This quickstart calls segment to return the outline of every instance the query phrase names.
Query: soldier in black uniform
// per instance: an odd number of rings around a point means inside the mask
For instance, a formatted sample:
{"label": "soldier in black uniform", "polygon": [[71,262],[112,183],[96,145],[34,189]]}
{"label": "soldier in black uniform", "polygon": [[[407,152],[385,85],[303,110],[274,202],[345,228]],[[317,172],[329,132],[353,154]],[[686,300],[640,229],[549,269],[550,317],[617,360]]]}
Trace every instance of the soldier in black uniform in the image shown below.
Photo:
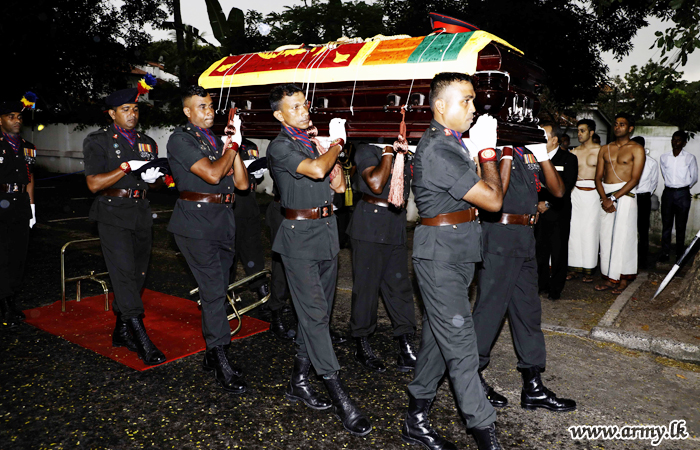
{"label": "soldier in black uniform", "polygon": [[[235,189],[236,201],[234,207],[234,215],[237,226],[236,241],[236,259],[240,261],[246,275],[252,275],[265,269],[264,254],[261,240],[260,225],[260,211],[255,194],[255,190],[258,184],[263,181],[264,169],[260,169],[255,173],[248,172],[250,188],[244,191]],[[282,319],[283,302],[278,300],[276,296],[271,296],[267,304],[270,311],[270,331],[277,337],[281,339],[292,339],[294,332],[286,329]],[[257,144],[244,138],[239,150],[239,155],[246,166],[259,158]],[[257,290],[258,298],[262,299],[270,293],[270,289],[264,278],[251,282],[251,288]]]}
{"label": "soldier in black uniform", "polygon": [[336,416],[341,420],[346,430],[355,435],[366,436],[372,429],[369,421],[350,398],[339,377],[340,366],[333,350],[329,327],[335,293],[339,247],[337,225],[332,206],[333,193],[345,191],[345,179],[342,174],[330,180],[345,139],[344,125],[334,118],[330,125],[330,136],[333,140],[327,153],[320,155],[319,150],[306,133],[309,123],[308,105],[301,89],[293,84],[274,87],[270,94],[270,102],[274,117],[282,123],[282,131],[270,144],[267,150],[268,163],[279,189],[281,205],[285,218],[278,231],[272,249],[281,255],[295,309],[299,320],[296,343],[298,349],[287,395],[289,399],[302,401],[311,408],[320,410],[331,408],[331,403],[312,389],[308,375],[311,364],[323,379],[331,397]]}
{"label": "soldier in black uniform", "polygon": [[[378,301],[380,289],[393,327],[393,335],[399,341],[398,370],[405,372],[415,369],[416,359],[412,341],[416,326],[413,292],[408,273],[408,263],[406,223],[406,210],[404,206],[398,207],[389,203],[390,182],[394,159],[394,148],[389,146],[382,149],[374,145],[360,144],[357,148],[355,156],[358,176],[357,187],[363,196],[356,206],[347,231],[351,241],[354,282],[353,286],[350,330],[357,343],[355,359],[367,369],[381,373],[386,371],[386,367],[371,349],[368,338],[376,330]],[[404,204],[408,197],[411,179],[412,157],[408,154],[409,159],[404,162],[404,190],[403,194]]]}
{"label": "soldier in black uniform", "polygon": [[33,144],[23,139],[19,134],[21,132],[23,104],[19,101],[0,103],[0,127],[2,131],[0,138],[0,315],[2,326],[13,327],[20,321],[25,319],[24,313],[16,307],[14,297],[20,286],[26,260],[30,229],[35,223],[34,185],[33,169],[37,150]]}
{"label": "soldier in black uniform", "polygon": [[214,371],[216,380],[226,391],[238,394],[245,392],[246,385],[242,378],[242,372],[229,361],[224,348],[231,341],[231,331],[225,310],[225,304],[231,269],[234,261],[236,225],[233,211],[234,189],[246,191],[249,187],[248,173],[238,153],[241,141],[240,120],[236,117],[233,143],[228,148],[210,129],[214,123],[214,107],[210,95],[200,86],[191,86],[183,96],[183,111],[190,121],[186,126],[177,128],[170,137],[167,146],[169,162],[180,196],[176,203],[168,228],[172,233],[198,284],[202,310],[202,330],[207,345],[202,368]]}
{"label": "soldier in black uniform", "polygon": [[[535,229],[536,239],[536,250],[539,280],[539,292],[548,292],[549,300],[559,300],[565,284],[568,261],[568,244],[572,211],[571,192],[576,183],[578,174],[578,161],[576,155],[564,149],[566,145],[561,145],[551,150],[548,154],[555,169],[559,174],[565,186],[564,195],[560,198],[553,195],[546,189],[541,189],[539,193],[539,200],[537,209],[540,215]],[[558,133],[562,133],[558,125],[554,125],[551,133],[558,137]]]}
{"label": "soldier in black uniform", "polygon": [[521,406],[526,409],[543,408],[555,411],[570,411],[576,409],[576,403],[571,400],[558,398],[542,384],[540,373],[545,370],[546,355],[544,338],[541,328],[541,304],[538,292],[538,279],[533,226],[537,221],[538,190],[546,189],[558,199],[564,195],[565,185],[548,156],[548,151],[559,146],[554,123],[543,127],[547,137],[547,144],[539,144],[526,147],[504,148],[500,164],[500,172],[505,193],[502,211],[494,214],[486,213],[481,214],[483,237],[483,263],[479,271],[478,294],[473,314],[479,352],[479,374],[483,388],[493,406],[501,407],[507,405],[507,400],[486,383],[480,372],[488,366],[491,351],[507,312],[518,359],[517,366],[522,375],[523,387],[521,394]]}
{"label": "soldier in black uniform", "polygon": [[134,130],[138,123],[138,90],[134,88],[117,91],[106,98],[105,102],[113,124],[91,133],[84,140],[83,147],[86,181],[91,192],[98,193],[89,213],[90,219],[98,222],[98,230],[104,256],[114,293],[113,310],[117,317],[112,342],[115,347],[126,347],[132,351],[136,351],[145,364],[152,365],[163,363],[166,358],[151,341],[143,324],[141,316],[144,312],[141,294],[149,261],[152,242],[152,216],[149,202],[146,197],[149,186],[157,182],[162,175],[158,169],[149,169],[139,175],[129,174],[157,157],[158,152],[157,145],[153,139]]}
{"label": "soldier in black uniform", "polygon": [[470,131],[470,137],[478,150],[482,180],[477,173],[477,168],[462,139],[462,133],[469,129],[473,120],[475,92],[470,77],[462,73],[439,73],[432,80],[429,99],[434,118],[418,144],[414,162],[413,190],[421,221],[414,234],[413,262],[424,305],[421,349],[418,354],[414,380],[408,385],[409,405],[402,431],[402,440],[431,449],[456,449],[455,445],[441,437],[429,424],[429,411],[437,392],[438,384],[447,370],[456,396],[456,401],[480,450],[486,449],[495,450],[501,449],[495,434],[496,413],[481,389],[477,375],[478,363],[477,346],[468,297],[468,290],[475,272],[475,264],[481,259],[480,232],[475,205],[495,212],[501,208],[502,191],[496,165],[496,119],[484,115]]}

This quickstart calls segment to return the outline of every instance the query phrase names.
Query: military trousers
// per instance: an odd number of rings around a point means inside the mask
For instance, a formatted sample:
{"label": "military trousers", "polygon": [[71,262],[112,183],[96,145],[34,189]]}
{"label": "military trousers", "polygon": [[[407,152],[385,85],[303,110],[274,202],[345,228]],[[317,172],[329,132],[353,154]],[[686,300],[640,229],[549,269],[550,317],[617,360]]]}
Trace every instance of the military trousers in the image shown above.
{"label": "military trousers", "polygon": [[415,332],[416,324],[412,285],[408,275],[408,250],[405,244],[400,245],[384,244],[364,241],[351,238],[353,272],[354,280],[352,294],[352,307],[350,324],[351,336],[356,337],[366,337],[375,332],[377,321],[378,298],[380,291],[393,326],[393,335],[397,337],[409,333]]}
{"label": "military trousers", "polygon": [[30,229],[28,219],[24,220],[4,220],[0,221],[0,299],[14,295],[19,290],[26,261]]}
{"label": "military trousers", "polygon": [[418,354],[414,380],[407,386],[410,392],[416,399],[433,399],[436,395],[439,382],[447,370],[456,398],[457,404],[466,420],[468,428],[485,427],[496,421],[496,413],[486,397],[478,376],[479,361],[476,337],[470,309],[468,290],[475,272],[475,263],[452,263],[413,258],[414,271],[418,280],[424,306],[421,346]]}
{"label": "military trousers", "polygon": [[[270,298],[267,303],[271,310],[275,311],[284,307],[286,302],[290,297],[286,274],[285,273],[281,255],[272,251],[271,266],[271,275]],[[271,234],[271,238],[270,243],[274,242],[278,231],[284,218],[281,212],[281,206],[279,202],[272,201],[268,206],[266,212],[266,223],[270,230]]]}
{"label": "military trousers", "polygon": [[538,284],[539,290],[546,290],[553,294],[561,294],[565,284],[568,265],[568,243],[570,231],[570,215],[562,212],[559,220],[540,220],[535,227],[536,245],[536,254],[539,280]]}
{"label": "military trousers", "polygon": [[137,317],[144,313],[141,291],[145,282],[150,257],[152,242],[152,230],[150,226],[138,226],[133,230],[98,222],[98,231],[103,254],[105,260],[114,294],[113,311],[124,320]]}
{"label": "military trousers", "polygon": [[[236,231],[235,245],[236,253],[236,260],[239,260],[243,266],[244,273],[248,276],[255,274],[265,269],[264,252],[261,240],[261,226],[259,216],[237,215],[235,215]],[[265,283],[266,278],[260,277],[250,283],[250,289],[256,289]]]}
{"label": "military trousers", "polygon": [[329,327],[334,300],[338,268],[338,256],[330,260],[309,260],[292,258],[282,255],[285,270],[289,284],[289,288],[298,320],[298,328],[296,337],[297,355],[303,358],[309,358],[316,372],[320,376],[336,372],[341,369],[332,346]]}
{"label": "military trousers", "polygon": [[231,340],[231,330],[225,310],[225,301],[230,280],[230,271],[234,261],[235,253],[235,238],[228,240],[211,240],[190,238],[175,234],[174,236],[177,244],[188,264],[198,285],[202,311],[202,330],[207,349],[228,344]]}
{"label": "military trousers", "polygon": [[507,314],[518,360],[517,368],[526,368],[537,367],[544,371],[546,364],[546,352],[544,338],[541,327],[541,302],[538,292],[538,279],[536,259],[523,257],[508,257],[484,252],[482,265],[479,271],[478,288],[478,296],[474,308],[473,315],[479,351],[479,367],[482,371],[489,363],[491,350],[500,332],[504,319]]}

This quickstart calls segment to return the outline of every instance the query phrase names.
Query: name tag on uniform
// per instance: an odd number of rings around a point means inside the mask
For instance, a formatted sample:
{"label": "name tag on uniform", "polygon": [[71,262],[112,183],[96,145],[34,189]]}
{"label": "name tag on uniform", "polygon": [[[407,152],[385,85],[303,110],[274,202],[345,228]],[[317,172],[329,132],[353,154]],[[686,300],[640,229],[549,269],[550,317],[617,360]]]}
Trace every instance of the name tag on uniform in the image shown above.
{"label": "name tag on uniform", "polygon": [[557,171],[564,171],[564,166],[554,166]]}
{"label": "name tag on uniform", "polygon": [[153,152],[152,147],[150,144],[146,144],[140,143],[138,145],[140,153],[141,152],[146,152],[151,153]]}

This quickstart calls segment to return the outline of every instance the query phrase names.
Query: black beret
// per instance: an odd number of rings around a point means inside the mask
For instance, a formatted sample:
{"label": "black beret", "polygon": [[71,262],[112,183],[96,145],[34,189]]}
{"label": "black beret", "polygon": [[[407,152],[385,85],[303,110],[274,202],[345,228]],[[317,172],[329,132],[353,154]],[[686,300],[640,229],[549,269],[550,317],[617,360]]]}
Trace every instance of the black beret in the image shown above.
{"label": "black beret", "polygon": [[23,112],[24,106],[21,101],[8,101],[0,103],[0,115],[3,115],[15,112]]}
{"label": "black beret", "polygon": [[115,92],[106,97],[105,102],[106,106],[110,108],[118,107],[124,104],[133,103],[138,103],[138,95],[139,97],[138,89],[134,88],[130,88],[128,89],[123,89]]}

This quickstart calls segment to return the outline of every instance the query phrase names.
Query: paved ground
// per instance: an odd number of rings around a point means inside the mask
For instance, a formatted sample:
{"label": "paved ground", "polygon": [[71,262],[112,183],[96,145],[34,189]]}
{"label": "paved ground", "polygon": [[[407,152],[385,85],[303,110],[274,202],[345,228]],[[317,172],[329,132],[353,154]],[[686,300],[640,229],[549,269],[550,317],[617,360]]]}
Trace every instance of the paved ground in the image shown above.
{"label": "paved ground", "polygon": [[[221,448],[266,449],[316,448],[387,449],[411,448],[398,437],[406,404],[405,387],[412,377],[390,368],[382,377],[362,371],[353,360],[351,345],[342,344],[335,348],[343,369],[342,375],[355,398],[371,418],[375,429],[365,438],[351,437],[330,413],[313,411],[285,400],[284,390],[294,353],[293,345],[275,340],[268,332],[232,343],[231,356],[245,369],[249,390],[242,396],[225,395],[212,378],[201,371],[201,353],[140,373],[23,323],[18,329],[0,331],[0,344],[5,350],[0,361],[0,449],[134,449],[138,448],[175,449]],[[493,361],[485,375],[513,404],[498,412],[498,434],[505,449],[652,449],[648,440],[572,440],[567,429],[576,425],[666,425],[673,420],[685,420],[690,436],[688,440],[663,442],[658,449],[700,449],[700,368],[571,335],[547,333],[548,367],[542,378],[551,390],[578,401],[579,409],[571,413],[528,412],[519,407],[520,380],[507,324],[493,351]],[[94,226],[85,220],[90,201],[81,176],[41,181],[37,190],[39,223],[33,231],[24,289],[17,301],[24,309],[44,305],[60,299],[59,251],[65,241],[94,236]],[[155,221],[152,261],[146,288],[186,298],[194,282],[166,229],[169,212],[159,212]],[[610,296],[587,296],[572,283],[559,303],[543,300],[544,322],[590,330],[614,299]],[[460,448],[476,448],[456,410],[449,383],[443,382],[431,415],[433,426]],[[352,281],[348,249],[342,251],[333,327],[343,332],[347,329]],[[390,365],[396,357],[396,345],[390,338],[390,322],[380,306],[380,324],[371,344]],[[69,269],[78,272],[105,267],[98,248],[89,246],[69,257]],[[172,209],[174,195],[165,193],[152,195],[154,212]],[[86,283],[84,296],[98,293]]]}

